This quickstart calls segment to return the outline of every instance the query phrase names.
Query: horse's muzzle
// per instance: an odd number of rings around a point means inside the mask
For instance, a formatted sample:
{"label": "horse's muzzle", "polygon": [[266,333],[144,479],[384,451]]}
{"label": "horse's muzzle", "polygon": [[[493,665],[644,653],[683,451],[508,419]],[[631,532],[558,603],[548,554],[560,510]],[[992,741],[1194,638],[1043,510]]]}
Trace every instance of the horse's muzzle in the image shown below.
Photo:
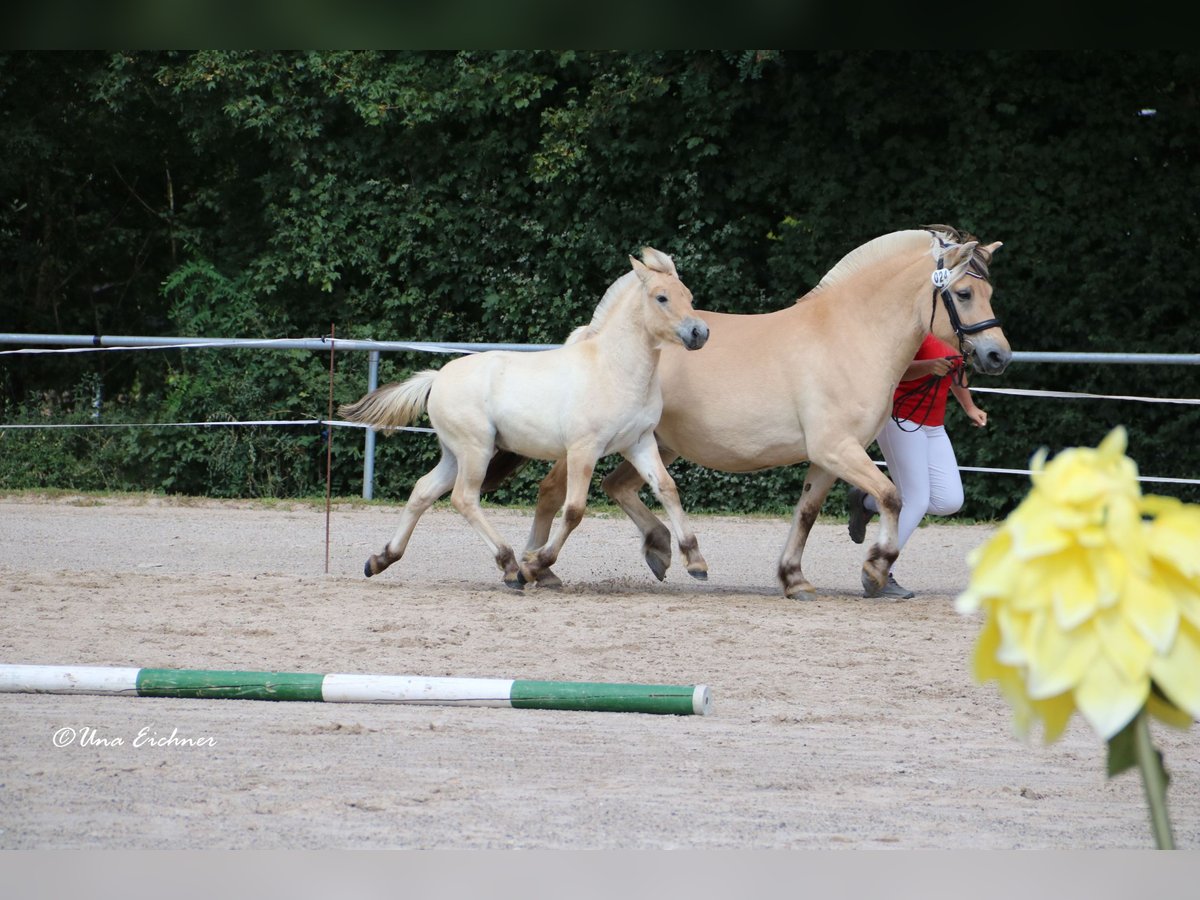
{"label": "horse's muzzle", "polygon": [[676,330],[682,344],[689,350],[696,350],[702,348],[708,340],[709,334],[709,328],[701,319],[689,318],[683,321]]}
{"label": "horse's muzzle", "polygon": [[974,369],[982,374],[993,375],[1001,375],[1012,361],[1012,350],[1006,346],[990,343],[979,343],[974,346],[971,356],[971,361]]}

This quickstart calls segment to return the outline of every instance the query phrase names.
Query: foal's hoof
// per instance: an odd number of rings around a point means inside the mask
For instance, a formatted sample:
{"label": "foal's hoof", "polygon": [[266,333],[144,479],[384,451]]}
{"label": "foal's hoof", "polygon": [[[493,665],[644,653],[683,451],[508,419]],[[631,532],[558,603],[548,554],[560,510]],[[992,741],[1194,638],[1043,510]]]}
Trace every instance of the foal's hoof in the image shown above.
{"label": "foal's hoof", "polygon": [[689,567],[687,570],[689,575],[690,575],[695,579],[701,581],[706,581],[708,577],[708,572],[706,567]]}
{"label": "foal's hoof", "polygon": [[368,558],[364,565],[364,575],[368,578],[372,577],[375,573],[372,569],[371,563],[371,559]]}
{"label": "foal's hoof", "polygon": [[513,572],[505,572],[503,576],[503,582],[506,587],[516,590],[522,590],[527,582],[525,575],[519,569]]}

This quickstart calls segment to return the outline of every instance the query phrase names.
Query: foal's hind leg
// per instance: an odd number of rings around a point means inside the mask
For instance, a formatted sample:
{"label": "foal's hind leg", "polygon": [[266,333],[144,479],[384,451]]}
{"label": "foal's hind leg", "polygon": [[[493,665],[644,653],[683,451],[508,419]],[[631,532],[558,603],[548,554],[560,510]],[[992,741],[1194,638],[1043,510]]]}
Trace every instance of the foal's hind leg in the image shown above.
{"label": "foal's hind leg", "polygon": [[707,563],[699,552],[697,539],[682,509],[675,483],[665,468],[653,434],[648,434],[625,454],[627,460],[633,465],[663,506],[680,549],[686,560],[686,568],[689,574],[700,580],[706,579],[708,571]]}
{"label": "foal's hind leg", "polygon": [[780,559],[778,573],[786,597],[793,599],[816,599],[816,589],[804,576],[802,570],[802,559],[805,546],[813,525],[836,478],[833,474],[811,462],[805,476],[801,497],[795,508],[791,528]]}
{"label": "foal's hind leg", "polygon": [[401,514],[401,523],[395,535],[381,553],[370,556],[364,566],[364,574],[368,577],[379,574],[402,557],[414,529],[421,515],[454,484],[457,471],[457,464],[453,455],[443,446],[441,459],[435,468],[417,481]]}
{"label": "foal's hind leg", "polygon": [[[664,580],[671,561],[671,532],[640,499],[639,492],[645,481],[630,462],[624,461],[602,483],[603,490],[629,517],[643,534],[643,554],[647,564],[658,580]],[[660,459],[665,467],[678,458],[678,454],[659,444]]]}

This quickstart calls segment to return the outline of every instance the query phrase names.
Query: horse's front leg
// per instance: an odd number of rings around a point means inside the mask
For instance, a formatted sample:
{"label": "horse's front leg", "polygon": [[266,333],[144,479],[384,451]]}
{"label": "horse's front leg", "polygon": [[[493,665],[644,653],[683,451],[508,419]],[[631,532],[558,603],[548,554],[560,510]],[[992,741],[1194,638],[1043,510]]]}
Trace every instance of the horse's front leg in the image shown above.
{"label": "horse's front leg", "polygon": [[[556,514],[566,501],[568,472],[566,460],[560,460],[555,463],[539,485],[537,502],[529,536],[524,551],[526,557],[548,544],[553,523]],[[560,587],[562,582],[547,566],[537,572],[537,583],[539,587]]]}
{"label": "horse's front leg", "polygon": [[[624,460],[601,484],[606,493],[631,519],[643,535],[643,556],[657,580],[664,580],[671,561],[671,532],[640,499],[639,492],[644,482],[642,477],[630,462]],[[675,460],[679,455],[659,444],[660,459],[665,467]]]}
{"label": "horse's front leg", "polygon": [[802,559],[805,546],[812,527],[836,478],[833,474],[814,463],[810,463],[803,484],[801,498],[796,505],[790,530],[779,562],[778,575],[783,587],[785,596],[791,599],[814,599],[817,595],[815,587],[804,577],[802,569]]}
{"label": "horse's front leg", "polygon": [[685,558],[687,573],[700,580],[707,579],[708,565],[699,551],[697,539],[683,511],[675,483],[665,468],[653,433],[648,433],[632,448],[624,454],[643,480],[650,488],[665,510],[678,545]]}
{"label": "horse's front leg", "polygon": [[561,582],[548,570],[556,561],[567,538],[581,521],[584,515],[589,489],[597,458],[591,451],[577,451],[569,454],[565,460],[555,464],[564,466],[566,486],[562,518],[552,540],[539,547],[526,550],[520,567],[523,578],[527,581],[535,581],[540,585],[547,584],[546,573],[553,579],[547,586]]}
{"label": "horse's front leg", "polygon": [[822,455],[820,464],[839,478],[873,495],[880,513],[880,526],[876,540],[869,550],[862,567],[861,582],[867,597],[877,596],[887,584],[889,574],[899,552],[897,542],[900,505],[899,492],[893,483],[882,473],[860,445],[854,444],[852,449],[847,449],[836,455],[828,454]]}

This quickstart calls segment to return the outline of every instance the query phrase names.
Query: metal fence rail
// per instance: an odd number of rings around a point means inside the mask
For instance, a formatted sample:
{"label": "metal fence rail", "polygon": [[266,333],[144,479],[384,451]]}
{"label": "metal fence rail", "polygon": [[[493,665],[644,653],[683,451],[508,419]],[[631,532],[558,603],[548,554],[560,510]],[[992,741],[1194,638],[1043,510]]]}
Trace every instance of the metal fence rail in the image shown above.
{"label": "metal fence rail", "polygon": [[[0,345],[19,345],[17,350],[0,350],[0,356],[111,351],[222,348],[252,349],[368,352],[368,392],[378,387],[378,365],[380,352],[421,352],[437,354],[460,354],[500,350],[532,352],[550,349],[562,345],[550,344],[395,341],[380,341],[326,337],[302,339],[213,338],[173,336],[75,335],[0,333]],[[1020,363],[1179,365],[1200,365],[1200,354],[1013,351],[1013,361]],[[1116,399],[1160,403],[1200,404],[1200,398],[1111,397],[1081,393],[995,388],[976,388],[983,392],[1084,399]],[[365,428],[363,497],[370,500],[373,496],[375,431]],[[239,425],[320,425],[326,427],[351,424],[315,420],[203,423],[149,423],[156,425],[230,426]],[[1143,481],[1200,484],[1200,479],[1163,478],[1142,476]],[[965,471],[1029,474],[1024,470],[960,467]],[[0,428],[65,426],[13,426],[0,424]],[[404,430],[427,432],[431,429],[409,428]]]}

